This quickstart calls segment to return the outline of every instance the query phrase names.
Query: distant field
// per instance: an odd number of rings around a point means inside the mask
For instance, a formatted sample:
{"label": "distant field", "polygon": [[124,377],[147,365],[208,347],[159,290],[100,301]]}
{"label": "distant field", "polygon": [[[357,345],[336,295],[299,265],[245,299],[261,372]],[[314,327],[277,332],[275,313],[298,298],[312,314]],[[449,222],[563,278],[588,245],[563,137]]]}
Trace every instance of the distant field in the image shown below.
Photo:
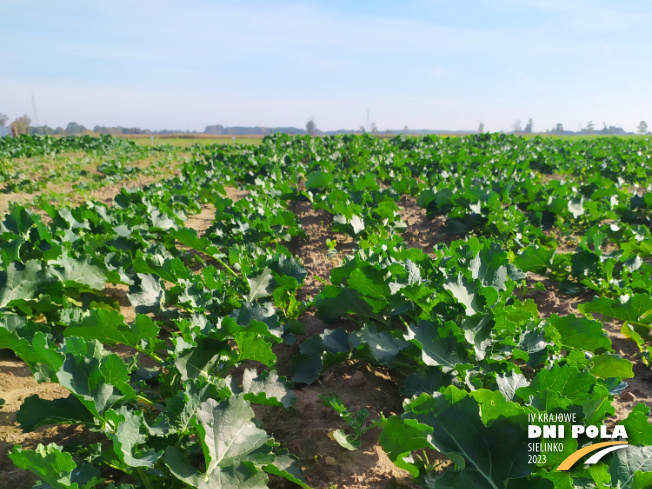
{"label": "distant field", "polygon": [[140,144],[147,145],[152,145],[169,144],[178,147],[188,147],[194,144],[208,145],[213,144],[252,144],[256,145],[261,143],[263,136],[251,135],[239,136],[191,134],[177,134],[175,135],[127,135],[117,136],[125,138],[131,139]]}

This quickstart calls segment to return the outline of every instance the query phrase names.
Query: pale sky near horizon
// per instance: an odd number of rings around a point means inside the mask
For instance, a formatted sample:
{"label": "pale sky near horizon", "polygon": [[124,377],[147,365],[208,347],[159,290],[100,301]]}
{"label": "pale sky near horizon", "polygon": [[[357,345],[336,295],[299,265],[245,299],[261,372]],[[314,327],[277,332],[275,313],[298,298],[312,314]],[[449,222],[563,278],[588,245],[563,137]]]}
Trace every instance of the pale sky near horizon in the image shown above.
{"label": "pale sky near horizon", "polygon": [[379,129],[420,129],[475,130],[482,121],[488,131],[512,131],[513,121],[533,119],[535,131],[544,131],[561,122],[566,129],[577,130],[592,120],[598,130],[605,123],[633,131],[642,119],[652,125],[652,55],[652,2],[591,0],[381,1],[267,1],[229,2],[202,0],[179,2],[144,0],[80,1],[0,0],[0,111],[13,118],[25,114],[34,119],[33,98],[39,123],[62,127],[72,120],[89,128],[98,125],[203,131],[206,125],[303,127],[311,117],[321,130],[356,129],[373,121]]}

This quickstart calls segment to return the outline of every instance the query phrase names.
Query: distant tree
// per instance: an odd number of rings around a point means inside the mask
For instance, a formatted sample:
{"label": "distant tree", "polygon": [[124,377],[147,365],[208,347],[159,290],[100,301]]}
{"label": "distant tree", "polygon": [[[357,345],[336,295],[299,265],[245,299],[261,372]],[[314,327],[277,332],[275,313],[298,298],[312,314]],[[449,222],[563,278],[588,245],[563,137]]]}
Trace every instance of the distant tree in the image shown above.
{"label": "distant tree", "polygon": [[480,122],[478,128],[478,133],[484,133],[485,130],[485,126],[483,122]]}
{"label": "distant tree", "polygon": [[65,133],[67,135],[78,135],[82,134],[88,130],[83,126],[75,122],[71,122],[66,126]]}
{"label": "distant tree", "polygon": [[592,134],[594,132],[595,128],[595,126],[593,122],[591,121],[589,121],[586,126],[585,130],[588,134]]}
{"label": "distant tree", "polygon": [[315,135],[317,129],[315,121],[311,119],[307,122],[306,127],[306,131],[310,136]]}
{"label": "distant tree", "polygon": [[376,125],[373,121],[370,127],[371,133],[374,134],[378,132],[378,130]]}
{"label": "distant tree", "polygon": [[27,134],[29,125],[31,122],[31,120],[26,114],[21,117],[15,119],[11,124],[12,127],[17,135],[22,134]]}
{"label": "distant tree", "polygon": [[363,133],[361,134],[366,134],[366,130],[364,126],[362,124],[359,129],[359,132]]}
{"label": "distant tree", "polygon": [[518,119],[514,121],[512,125],[514,134],[515,133],[522,132],[522,123],[520,119]]}
{"label": "distant tree", "polygon": [[637,127],[637,132],[640,134],[646,134],[648,131],[648,126],[646,122],[645,121],[641,121]]}
{"label": "distant tree", "polygon": [[558,122],[552,132],[559,134],[561,134],[565,131],[564,130],[563,124],[559,123]]}
{"label": "distant tree", "polygon": [[528,133],[532,133],[533,129],[533,122],[532,118],[530,118],[527,123],[523,131],[523,132]]}
{"label": "distant tree", "polygon": [[9,116],[3,113],[0,113],[0,126],[5,126],[9,119]]}

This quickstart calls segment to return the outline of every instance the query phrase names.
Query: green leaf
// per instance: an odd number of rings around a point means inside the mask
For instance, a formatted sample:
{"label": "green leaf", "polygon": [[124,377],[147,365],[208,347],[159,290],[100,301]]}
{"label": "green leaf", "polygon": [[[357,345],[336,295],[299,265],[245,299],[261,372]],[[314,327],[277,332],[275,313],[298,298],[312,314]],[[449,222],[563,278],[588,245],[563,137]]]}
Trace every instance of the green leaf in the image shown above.
{"label": "green leaf", "polygon": [[547,268],[551,267],[553,257],[555,253],[555,249],[538,246],[528,246],[528,247],[520,251],[514,259],[514,265],[520,269],[525,271],[529,271],[541,275],[545,275]]}
{"label": "green leaf", "polygon": [[212,399],[203,402],[197,414],[197,429],[199,433],[207,468],[206,473],[210,474],[218,467],[225,468],[247,460],[248,456],[271,440],[264,430],[259,429],[252,421],[254,417],[254,412],[242,395],[235,395],[219,403]]}
{"label": "green leaf", "polygon": [[652,328],[652,297],[648,294],[640,294],[632,297],[624,296],[618,299],[612,299],[604,297],[595,299],[591,302],[578,305],[578,309],[585,314],[598,313],[610,318],[619,320],[636,326],[640,326],[648,329]]}
{"label": "green leaf", "polygon": [[496,376],[496,380],[498,387],[498,389],[508,401],[514,400],[515,393],[520,388],[529,386],[529,382],[526,377],[522,374],[514,372],[510,372],[509,374],[500,374]]}
{"label": "green leaf", "polygon": [[250,291],[246,298],[247,302],[252,302],[257,299],[263,297],[267,297],[273,293],[273,285],[272,287],[273,276],[272,271],[266,267],[260,274],[252,278],[247,277],[247,281],[249,286]]}
{"label": "green leaf", "polygon": [[58,260],[54,260],[48,263],[54,266],[53,273],[62,282],[65,287],[81,288],[85,286],[94,290],[103,290],[107,279],[107,271],[102,261],[96,260],[89,256],[85,256],[80,259],[72,259],[67,254],[63,254]]}
{"label": "green leaf", "polygon": [[410,472],[413,477],[417,477],[419,472],[416,466],[404,460],[412,451],[431,447],[429,439],[433,431],[432,427],[418,422],[413,419],[406,419],[396,416],[392,416],[387,420],[379,438],[379,442],[389,457],[397,466]]}
{"label": "green leaf", "polygon": [[301,470],[299,462],[297,458],[291,455],[285,450],[277,452],[275,462],[264,467],[264,470],[269,473],[286,479],[293,483],[298,485],[304,489],[310,489],[306,482]]}
{"label": "green leaf", "polygon": [[272,350],[272,345],[255,333],[245,331],[234,334],[234,339],[239,349],[238,361],[253,360],[258,361],[268,366],[273,366],[276,361],[276,356]]}
{"label": "green leaf", "polygon": [[48,400],[42,399],[35,394],[26,398],[23,402],[16,416],[16,420],[20,423],[21,429],[25,432],[30,432],[39,427],[45,425],[58,423],[65,424],[76,424],[80,423],[91,424],[94,422],[94,418],[78,398],[71,394],[66,398]]}
{"label": "green leaf", "polygon": [[434,448],[448,457],[455,463],[457,470],[449,470],[436,482],[444,487],[503,488],[509,479],[525,477],[531,473],[533,466],[527,463],[527,453],[523,448],[528,442],[525,416],[495,419],[489,426],[485,426],[481,418],[478,403],[466,393],[450,385],[441,393],[436,393],[432,396],[423,394],[406,406],[406,412],[402,417],[406,419],[413,419],[432,428],[432,434],[429,440]]}
{"label": "green leaf", "polygon": [[390,365],[394,360],[400,351],[408,345],[405,342],[399,339],[392,337],[388,332],[384,331],[378,332],[376,326],[372,324],[366,324],[359,330],[354,332],[350,335],[349,342],[353,348],[365,349],[372,361],[384,365]]}
{"label": "green leaf", "polygon": [[145,314],[150,312],[157,313],[161,311],[161,301],[165,290],[159,278],[150,274],[141,274],[136,274],[138,279],[136,283],[129,287],[128,299],[134,307],[137,313]]}
{"label": "green leaf", "polygon": [[364,300],[356,290],[349,288],[326,285],[322,291],[315,299],[315,305],[317,308],[317,317],[327,322],[331,322],[343,315],[348,314],[356,314],[364,317],[375,318],[379,317],[373,311],[372,307]]}
{"label": "green leaf", "polygon": [[26,301],[38,298],[41,294],[45,294],[51,291],[52,285],[57,282],[57,279],[46,266],[37,260],[29,260],[23,265],[19,263],[11,263],[5,271],[0,272],[0,308],[6,307],[17,301],[22,300]]}
{"label": "green leaf", "polygon": [[141,450],[137,447],[146,443],[147,438],[143,432],[147,429],[141,412],[132,412],[123,406],[118,411],[110,410],[106,412],[105,418],[112,426],[113,433],[107,433],[109,438],[113,439],[113,445],[114,451],[120,460],[128,466],[133,467],[153,467],[162,454],[152,449],[146,450]]}
{"label": "green leaf", "polygon": [[548,320],[553,327],[555,327],[560,334],[560,341],[556,342],[562,349],[578,349],[593,352],[600,350],[612,351],[612,347],[611,342],[605,332],[601,323],[584,317],[578,317],[573,314],[561,317],[556,314],[552,314]]}
{"label": "green leaf", "polygon": [[144,340],[149,340],[152,345],[156,344],[161,329],[147,316],[138,313],[132,326],[125,325],[123,316],[117,312],[100,309],[92,309],[89,315],[85,316],[78,321],[71,322],[69,327],[64,330],[65,337],[75,336],[88,340],[96,339],[103,343],[110,345],[121,344],[133,347],[139,347]]}
{"label": "green leaf", "polygon": [[9,453],[9,457],[17,467],[31,472],[54,489],[71,489],[92,488],[100,482],[97,478],[99,472],[96,468],[84,467],[85,470],[79,470],[70,453],[63,451],[63,448],[52,443],[47,446],[39,444],[35,450],[23,450],[21,446],[14,446],[13,451]]}
{"label": "green leaf", "polygon": [[560,407],[567,407],[567,403],[582,404],[589,398],[589,394],[596,383],[596,378],[588,373],[581,372],[574,367],[555,365],[551,370],[541,370],[532,380],[529,387],[522,387],[517,390],[516,395],[522,399],[527,400],[531,395],[533,399],[532,405],[541,411],[550,412],[557,407],[557,402],[564,402]]}
{"label": "green leaf", "polygon": [[254,403],[272,405],[287,408],[293,406],[296,401],[296,397],[292,389],[292,384],[283,377],[279,377],[276,371],[263,372],[258,376],[255,370],[251,369],[245,369],[243,376],[242,387],[244,395],[244,399]]}
{"label": "green leaf", "polygon": [[336,429],[338,430],[333,431],[333,437],[338,444],[349,451],[353,451],[357,450],[360,446],[360,440],[355,440],[352,435],[347,435],[340,429]]}
{"label": "green leaf", "polygon": [[633,368],[633,364],[619,355],[613,354],[605,353],[593,357],[590,362],[590,373],[598,377],[605,379],[612,377],[618,377],[622,379],[634,378]]}
{"label": "green leaf", "polygon": [[627,448],[615,451],[608,462],[612,485],[616,487],[627,488],[631,488],[635,487],[635,479],[639,483],[644,479],[641,473],[648,473],[652,472],[652,446],[639,447],[633,446],[628,446]]}
{"label": "green leaf", "polygon": [[[128,366],[115,354],[107,354],[101,345],[95,340],[89,343],[77,344],[69,340],[77,340],[71,337],[66,344],[67,348],[70,344],[77,350],[66,354],[65,360],[56,375],[59,383],[76,395],[79,399],[94,416],[101,420],[103,411],[109,408],[125,395],[130,394],[133,399],[133,389],[128,385],[129,375]],[[106,379],[105,374],[109,374],[113,382],[120,384],[123,390],[123,395],[120,395],[115,386]],[[115,367],[122,363],[122,371]]]}
{"label": "green leaf", "polygon": [[460,272],[455,280],[451,279],[447,280],[443,287],[447,290],[457,299],[457,301],[465,306],[466,314],[468,316],[473,316],[484,308],[482,302],[477,293],[478,291],[477,283],[473,282],[469,283],[466,278]]}
{"label": "green leaf", "polygon": [[340,328],[336,330],[330,330],[326,329],[323,334],[313,336],[304,341],[300,346],[300,355],[296,357],[293,366],[293,382],[310,384],[318,378],[322,369],[327,368],[331,365],[343,360],[348,356],[351,348],[349,344],[349,334],[344,330]]}
{"label": "green leaf", "polygon": [[166,450],[164,459],[167,466],[173,475],[191,487],[199,489],[267,489],[268,478],[265,472],[258,470],[254,467],[248,466],[244,464],[239,464],[223,468],[217,467],[209,473],[203,474],[190,464],[182,454],[172,446],[168,446]]}
{"label": "green leaf", "polygon": [[628,435],[627,440],[631,445],[636,445],[640,446],[645,445],[652,445],[652,424],[650,424],[649,417],[650,408],[643,404],[639,403],[629,414],[626,419],[618,423],[624,426],[627,434]]}
{"label": "green leaf", "polygon": [[198,337],[195,345],[187,343],[181,338],[176,338],[175,351],[175,366],[181,374],[181,380],[186,381],[189,379],[204,378],[208,378],[215,365],[220,361],[222,356],[226,356],[231,352],[231,348],[226,341],[220,341],[204,337]]}
{"label": "green leaf", "polygon": [[11,233],[19,237],[23,237],[28,238],[30,229],[39,218],[37,215],[29,211],[22,206],[13,206],[5,216],[5,218],[0,225],[0,234]]}
{"label": "green leaf", "polygon": [[334,180],[334,176],[324,171],[320,170],[317,170],[310,173],[307,178],[305,182],[305,188],[309,190],[317,189],[321,189],[327,187]]}
{"label": "green leaf", "polygon": [[465,364],[469,363],[469,359],[463,347],[458,341],[452,332],[447,331],[446,327],[430,321],[421,321],[418,326],[410,326],[406,335],[406,339],[421,348],[421,358],[426,365],[431,366],[442,366],[444,372],[449,372],[455,369],[458,364]]}

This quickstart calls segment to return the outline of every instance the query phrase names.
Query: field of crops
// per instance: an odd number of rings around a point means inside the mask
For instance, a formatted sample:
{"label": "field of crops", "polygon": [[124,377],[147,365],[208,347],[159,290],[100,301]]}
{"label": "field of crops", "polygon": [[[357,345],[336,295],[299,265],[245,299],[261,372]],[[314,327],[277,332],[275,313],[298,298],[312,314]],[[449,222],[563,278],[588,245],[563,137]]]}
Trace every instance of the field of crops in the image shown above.
{"label": "field of crops", "polygon": [[[268,137],[259,145],[148,146],[111,138],[22,138],[0,140],[0,186],[7,201],[21,199],[0,218],[0,399],[0,486],[29,487],[37,478],[53,488],[420,488],[642,488],[652,485],[652,338],[652,143],[646,139],[605,138],[568,140],[484,134],[460,138]],[[625,427],[629,447],[610,453],[593,465],[576,464],[568,472],[555,469],[578,448],[603,440],[571,434],[570,424]],[[573,415],[560,440],[528,438],[529,426],[546,424],[537,415]],[[529,443],[554,440],[558,446],[531,451]],[[46,192],[57,181],[59,196]]]}

